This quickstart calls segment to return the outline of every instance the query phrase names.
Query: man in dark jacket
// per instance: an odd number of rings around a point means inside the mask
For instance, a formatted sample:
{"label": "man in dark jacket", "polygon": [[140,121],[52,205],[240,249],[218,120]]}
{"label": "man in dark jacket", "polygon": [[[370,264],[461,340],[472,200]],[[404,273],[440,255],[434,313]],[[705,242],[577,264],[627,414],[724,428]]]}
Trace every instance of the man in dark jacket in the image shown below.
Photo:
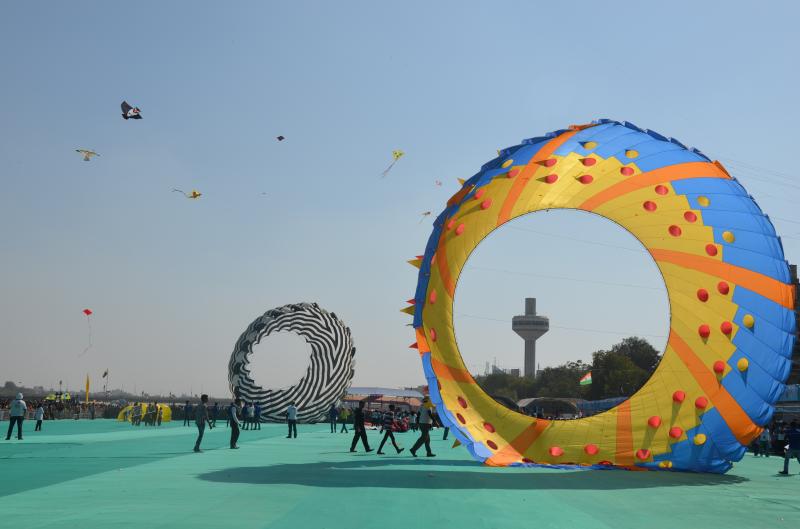
{"label": "man in dark jacket", "polygon": [[360,401],[357,408],[354,413],[354,437],[351,444],[350,452],[356,452],[356,446],[360,438],[366,452],[370,452],[374,449],[370,449],[368,443],[365,426],[364,407],[365,403],[364,401]]}
{"label": "man in dark jacket", "polygon": [[201,397],[201,402],[195,408],[195,420],[198,431],[198,435],[193,452],[202,452],[200,446],[206,425],[212,430],[213,426],[210,421],[207,404],[208,400],[208,395],[204,393]]}
{"label": "man in dark jacket", "polygon": [[787,446],[785,450],[785,457],[783,470],[779,472],[780,474],[787,475],[789,474],[788,469],[790,459],[795,458],[800,462],[800,430],[797,422],[793,421],[787,429],[785,435]]}

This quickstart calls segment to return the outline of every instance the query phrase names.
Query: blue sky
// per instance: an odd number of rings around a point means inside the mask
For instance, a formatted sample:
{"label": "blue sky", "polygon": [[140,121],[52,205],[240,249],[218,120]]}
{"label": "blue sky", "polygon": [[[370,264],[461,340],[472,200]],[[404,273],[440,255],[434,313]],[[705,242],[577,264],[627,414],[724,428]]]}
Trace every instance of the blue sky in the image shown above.
{"label": "blue sky", "polygon": [[[418,223],[421,211],[439,211],[456,188],[456,178],[470,176],[500,148],[549,130],[602,117],[628,120],[676,138],[722,160],[773,217],[790,261],[800,259],[799,183],[795,180],[798,67],[797,4],[776,2],[759,10],[744,2],[538,2],[321,2],[140,3],[135,6],[103,2],[11,3],[0,20],[0,120],[0,213],[3,272],[0,276],[0,350],[4,379],[50,385],[62,378],[76,388],[88,371],[95,380],[108,367],[114,384],[141,391],[226,391],[226,363],[236,338],[251,320],[271,307],[307,299],[334,311],[350,325],[358,347],[356,385],[402,386],[424,382],[406,316],[397,311],[414,292],[416,276],[405,261],[422,251],[430,229],[429,221]],[[668,328],[666,299],[656,269],[632,238],[609,223],[577,213],[531,215],[487,238],[468,264],[456,296],[456,334],[470,368],[482,371],[486,359],[516,368],[522,361],[522,343],[502,321],[521,311],[525,295],[534,295],[554,326],[599,330],[603,333],[554,328],[538,345],[542,366],[588,356],[631,332],[661,344]],[[254,368],[266,384],[281,384],[305,364],[307,352],[294,339],[277,337],[260,349]],[[142,108],[143,121],[122,121],[118,104],[124,99]],[[79,357],[87,341],[83,307],[93,308],[93,349]],[[407,153],[386,179],[378,178],[396,147]],[[174,187],[202,190],[203,199],[191,202],[170,191]],[[80,160],[75,148],[91,148],[102,154],[88,164]]]}

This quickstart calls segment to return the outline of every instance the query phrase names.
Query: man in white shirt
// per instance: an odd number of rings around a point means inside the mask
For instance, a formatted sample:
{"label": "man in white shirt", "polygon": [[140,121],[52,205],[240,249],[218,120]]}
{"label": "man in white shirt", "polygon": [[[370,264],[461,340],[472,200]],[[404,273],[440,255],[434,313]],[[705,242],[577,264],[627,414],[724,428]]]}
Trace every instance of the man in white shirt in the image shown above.
{"label": "man in white shirt", "polygon": [[23,393],[18,393],[15,400],[11,403],[10,410],[10,421],[8,430],[6,440],[10,440],[10,439],[15,422],[17,426],[17,434],[18,440],[22,440],[22,424],[28,407],[23,399]]}
{"label": "man in white shirt", "polygon": [[423,400],[422,404],[419,409],[419,427],[421,434],[419,438],[410,450],[411,455],[415,457],[417,451],[424,443],[428,457],[435,457],[435,454],[431,452],[430,441],[430,430],[433,424],[433,418],[432,411],[433,405],[430,400],[430,398],[426,396]]}
{"label": "man in white shirt", "polygon": [[287,439],[292,437],[297,438],[297,430],[296,426],[297,418],[297,409],[294,404],[294,402],[290,402],[286,412],[287,419],[288,425],[288,432]]}
{"label": "man in white shirt", "polygon": [[237,442],[240,434],[240,421],[238,416],[241,399],[237,398],[230,404],[227,411],[229,424],[231,429],[230,449],[239,449]]}
{"label": "man in white shirt", "polygon": [[44,415],[44,410],[43,406],[40,401],[35,412],[34,419],[36,420],[35,431],[41,431],[42,427],[42,423]]}

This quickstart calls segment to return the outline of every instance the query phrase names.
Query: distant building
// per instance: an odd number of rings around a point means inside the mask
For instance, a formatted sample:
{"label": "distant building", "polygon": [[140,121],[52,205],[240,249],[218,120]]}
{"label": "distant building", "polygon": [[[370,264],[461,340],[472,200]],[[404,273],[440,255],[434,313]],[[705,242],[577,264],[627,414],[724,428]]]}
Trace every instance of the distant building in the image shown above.
{"label": "distant building", "polygon": [[525,314],[512,317],[512,330],[525,340],[524,358],[524,369],[523,371],[525,376],[536,376],[536,351],[535,347],[536,341],[539,338],[549,330],[549,318],[542,316],[537,316],[536,311],[536,298],[525,298]]}

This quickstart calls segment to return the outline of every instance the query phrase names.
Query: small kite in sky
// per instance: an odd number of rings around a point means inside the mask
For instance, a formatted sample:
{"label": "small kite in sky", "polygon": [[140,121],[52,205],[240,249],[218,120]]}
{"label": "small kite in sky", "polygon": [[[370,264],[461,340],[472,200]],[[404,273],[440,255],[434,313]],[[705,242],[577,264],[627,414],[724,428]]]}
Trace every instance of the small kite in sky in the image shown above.
{"label": "small kite in sky", "polygon": [[432,212],[430,211],[426,211],[422,213],[421,216],[419,223],[421,223],[424,219],[426,217],[430,215],[431,215]]}
{"label": "small kite in sky", "polygon": [[122,113],[122,117],[126,120],[131,119],[142,119],[139,107],[134,107],[127,103],[127,101],[123,101],[121,104]]}
{"label": "small kite in sky", "polygon": [[442,181],[438,180],[435,180],[435,185],[441,187],[442,185]]}
{"label": "small kite in sky", "polygon": [[279,142],[284,140],[285,138],[284,136],[280,135],[275,138],[279,141]]}
{"label": "small kite in sky", "polygon": [[99,156],[99,154],[93,151],[84,149],[76,149],[76,153],[77,152],[83,155],[83,161],[90,161],[93,156]]}
{"label": "small kite in sky", "polygon": [[397,162],[405,153],[401,150],[393,150],[392,153],[393,160],[389,166],[382,172],[382,177],[385,177]]}
{"label": "small kite in sky", "polygon": [[186,198],[193,199],[197,199],[201,197],[202,193],[198,191],[193,189],[190,193],[187,193],[182,190],[175,188],[173,188],[173,192],[178,192],[183,194]]}
{"label": "small kite in sky", "polygon": [[91,349],[92,345],[92,332],[91,321],[90,317],[94,312],[90,309],[87,308],[82,311],[86,317],[88,329],[88,345],[84,349],[78,356],[81,357],[85,354]]}

